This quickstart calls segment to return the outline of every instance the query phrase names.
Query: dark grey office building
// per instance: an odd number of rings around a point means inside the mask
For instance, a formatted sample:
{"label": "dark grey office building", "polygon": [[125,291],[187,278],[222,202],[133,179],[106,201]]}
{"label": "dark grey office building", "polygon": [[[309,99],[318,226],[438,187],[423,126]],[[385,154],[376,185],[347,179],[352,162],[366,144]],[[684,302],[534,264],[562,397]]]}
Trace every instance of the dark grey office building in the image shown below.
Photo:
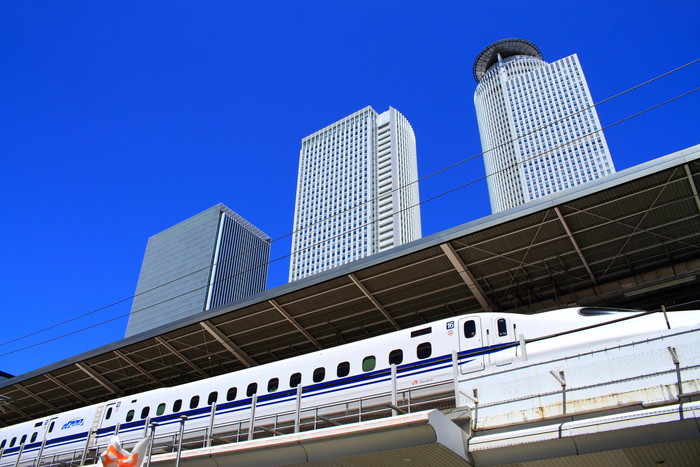
{"label": "dark grey office building", "polygon": [[219,204],[149,238],[130,314],[125,336],[128,337],[218,306],[233,302],[265,290],[271,241],[269,237],[223,204]]}

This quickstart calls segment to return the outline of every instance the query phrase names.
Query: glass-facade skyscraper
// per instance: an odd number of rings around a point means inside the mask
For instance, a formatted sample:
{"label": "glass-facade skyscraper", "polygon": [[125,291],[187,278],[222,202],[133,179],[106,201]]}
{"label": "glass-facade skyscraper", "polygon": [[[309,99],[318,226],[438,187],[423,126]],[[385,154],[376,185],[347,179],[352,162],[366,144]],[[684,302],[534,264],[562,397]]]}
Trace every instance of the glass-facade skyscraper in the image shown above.
{"label": "glass-facade skyscraper", "polygon": [[409,121],[394,108],[380,114],[369,106],[302,139],[300,155],[289,280],[293,281],[420,238],[421,230],[415,136]]}
{"label": "glass-facade skyscraper", "polygon": [[478,84],[474,96],[492,212],[499,212],[552,193],[611,174],[615,170],[589,89],[576,54],[551,63],[544,62],[540,50],[531,42],[521,39],[504,39],[490,45],[480,53],[474,63],[473,74]]}
{"label": "glass-facade skyscraper", "polygon": [[125,336],[126,337],[223,305],[236,301],[265,290],[269,259],[271,238],[223,204],[217,205],[149,238],[140,273]]}

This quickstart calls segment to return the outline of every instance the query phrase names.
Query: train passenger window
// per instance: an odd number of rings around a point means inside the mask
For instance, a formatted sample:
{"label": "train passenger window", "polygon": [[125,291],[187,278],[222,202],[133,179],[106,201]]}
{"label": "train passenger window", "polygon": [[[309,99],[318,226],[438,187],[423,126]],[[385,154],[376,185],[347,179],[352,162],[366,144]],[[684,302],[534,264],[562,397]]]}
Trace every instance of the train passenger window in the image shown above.
{"label": "train passenger window", "polygon": [[364,372],[372,371],[376,366],[376,357],[372,355],[364,358],[362,362],[362,368]]}
{"label": "train passenger window", "polygon": [[214,391],[209,394],[207,404],[210,405],[211,405],[217,402],[218,398],[218,392],[216,391]]}
{"label": "train passenger window", "polygon": [[179,400],[174,401],[172,409],[173,413],[175,413],[179,412],[182,406],[182,401],[181,399],[177,399]]}
{"label": "train passenger window", "polygon": [[106,420],[110,419],[112,412],[113,408],[111,407],[110,406],[107,410],[106,414],[105,419]]}
{"label": "train passenger window", "polygon": [[11,441],[9,446],[10,448],[14,446],[16,442],[16,437],[13,437]]}
{"label": "train passenger window", "polygon": [[189,405],[190,409],[194,409],[198,407],[200,400],[200,396],[198,395],[196,395],[191,398],[190,403]]}
{"label": "train passenger window", "polygon": [[348,375],[350,371],[350,366],[349,362],[345,361],[338,364],[337,369],[337,376],[340,377],[344,377]]}
{"label": "train passenger window", "polygon": [[230,401],[235,400],[235,399],[237,395],[237,389],[236,387],[232,387],[228,389],[227,394],[227,401]]}
{"label": "train passenger window", "polygon": [[290,378],[289,384],[291,388],[296,388],[301,382],[302,375],[298,372],[291,375]]}
{"label": "train passenger window", "polygon": [[467,338],[473,338],[476,334],[476,322],[473,320],[469,320],[464,323],[463,327],[464,333],[464,337]]}
{"label": "train passenger window", "polygon": [[426,327],[428,328],[425,328],[414,331],[411,332],[411,338],[416,337],[424,335],[429,334],[432,332],[432,328],[430,327]]}
{"label": "train passenger window", "polygon": [[56,422],[52,421],[49,427],[48,433],[49,432],[50,434],[53,430],[55,425],[55,423]]}
{"label": "train passenger window", "polygon": [[417,347],[417,358],[420,359],[424,359],[430,357],[432,353],[432,347],[430,342],[426,342],[419,344]]}
{"label": "train passenger window", "polygon": [[148,406],[147,406],[142,409],[140,417],[142,419],[144,419],[148,417],[150,411],[150,407]]}
{"label": "train passenger window", "polygon": [[156,416],[159,416],[164,414],[166,408],[166,404],[164,403],[160,403],[157,408],[156,412]]}
{"label": "train passenger window", "polygon": [[497,324],[498,336],[500,337],[507,336],[508,332],[507,333],[506,320],[503,318],[501,318],[497,320]]}
{"label": "train passenger window", "polygon": [[22,436],[20,441],[20,445],[23,445],[25,443],[27,436],[26,434]]}
{"label": "train passenger window", "polygon": [[279,378],[272,378],[268,381],[267,390],[269,392],[274,392],[278,389],[279,385]]}
{"label": "train passenger window", "polygon": [[247,397],[251,397],[257,393],[258,386],[257,383],[250,383],[247,388],[247,393],[246,391]]}
{"label": "train passenger window", "polygon": [[131,409],[133,410],[129,410],[126,416],[126,422],[128,422],[132,421],[135,415],[135,410]]}
{"label": "train passenger window", "polygon": [[315,369],[313,373],[313,381],[317,383],[322,382],[325,378],[325,368],[323,367],[318,367],[320,368]]}
{"label": "train passenger window", "polygon": [[31,437],[30,439],[30,443],[31,441],[32,443],[36,441],[38,434],[38,432],[34,432]]}
{"label": "train passenger window", "polygon": [[395,349],[390,352],[389,357],[389,363],[392,364],[399,365],[402,363],[403,359],[403,353],[401,349]]}
{"label": "train passenger window", "polygon": [[3,449],[5,447],[6,443],[6,439],[3,439],[1,443],[0,441],[0,449]]}

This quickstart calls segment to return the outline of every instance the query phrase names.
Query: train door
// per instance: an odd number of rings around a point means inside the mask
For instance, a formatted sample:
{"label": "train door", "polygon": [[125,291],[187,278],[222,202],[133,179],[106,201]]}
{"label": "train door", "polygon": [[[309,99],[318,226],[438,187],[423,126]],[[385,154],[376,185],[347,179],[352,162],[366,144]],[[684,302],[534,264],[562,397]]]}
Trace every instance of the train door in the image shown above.
{"label": "train door", "polygon": [[[50,439],[57,437],[57,433],[60,427],[57,427],[56,425],[58,417],[51,417],[46,421],[44,429],[44,440],[47,441]],[[41,463],[39,462],[36,464],[41,465]]]}
{"label": "train door", "polygon": [[47,421],[46,425],[45,438],[55,437],[56,430],[57,430],[56,426],[56,422],[58,418],[59,417],[52,417]]}
{"label": "train door", "polygon": [[484,356],[482,352],[483,346],[483,338],[481,320],[479,316],[466,317],[459,321],[459,342],[460,352],[463,355],[460,366],[462,374],[470,373],[484,369]]}
{"label": "train door", "polygon": [[489,345],[497,347],[490,354],[490,360],[497,365],[502,365],[511,363],[516,356],[516,346],[509,345],[518,340],[515,334],[515,330],[512,325],[510,318],[502,316],[497,316],[492,319],[492,324],[489,330]]}
{"label": "train door", "polygon": [[117,419],[116,415],[118,407],[118,403],[108,403],[104,408],[101,419],[100,423],[99,428],[104,428],[116,425]]}

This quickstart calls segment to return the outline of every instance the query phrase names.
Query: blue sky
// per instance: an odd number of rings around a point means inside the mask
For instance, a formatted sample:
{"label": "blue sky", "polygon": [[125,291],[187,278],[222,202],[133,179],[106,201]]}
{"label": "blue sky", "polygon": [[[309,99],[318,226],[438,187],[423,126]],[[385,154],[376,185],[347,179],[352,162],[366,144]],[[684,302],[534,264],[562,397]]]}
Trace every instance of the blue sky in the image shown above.
{"label": "blue sky", "polygon": [[[700,57],[700,3],[691,1],[586,2],[346,1],[61,1],[0,2],[0,301],[3,331],[0,335],[0,370],[20,374],[122,338],[135,288],[147,238],[221,201],[275,239],[291,232],[300,139],[369,104],[380,112],[393,105],[409,119],[416,133],[420,177],[475,155],[481,151],[473,104],[472,62],[491,41],[518,36],[536,43],[550,62],[577,52],[596,102]],[[618,171],[700,143],[700,91],[609,129],[605,134]],[[598,107],[601,123],[607,125],[700,86],[700,63]],[[423,234],[428,235],[490,214],[485,182],[479,181],[422,206]],[[428,199],[484,176],[482,160],[478,158],[420,182],[421,199]],[[290,242],[288,236],[273,244],[268,287],[286,283]],[[99,311],[48,331],[37,331],[104,307]]]}

